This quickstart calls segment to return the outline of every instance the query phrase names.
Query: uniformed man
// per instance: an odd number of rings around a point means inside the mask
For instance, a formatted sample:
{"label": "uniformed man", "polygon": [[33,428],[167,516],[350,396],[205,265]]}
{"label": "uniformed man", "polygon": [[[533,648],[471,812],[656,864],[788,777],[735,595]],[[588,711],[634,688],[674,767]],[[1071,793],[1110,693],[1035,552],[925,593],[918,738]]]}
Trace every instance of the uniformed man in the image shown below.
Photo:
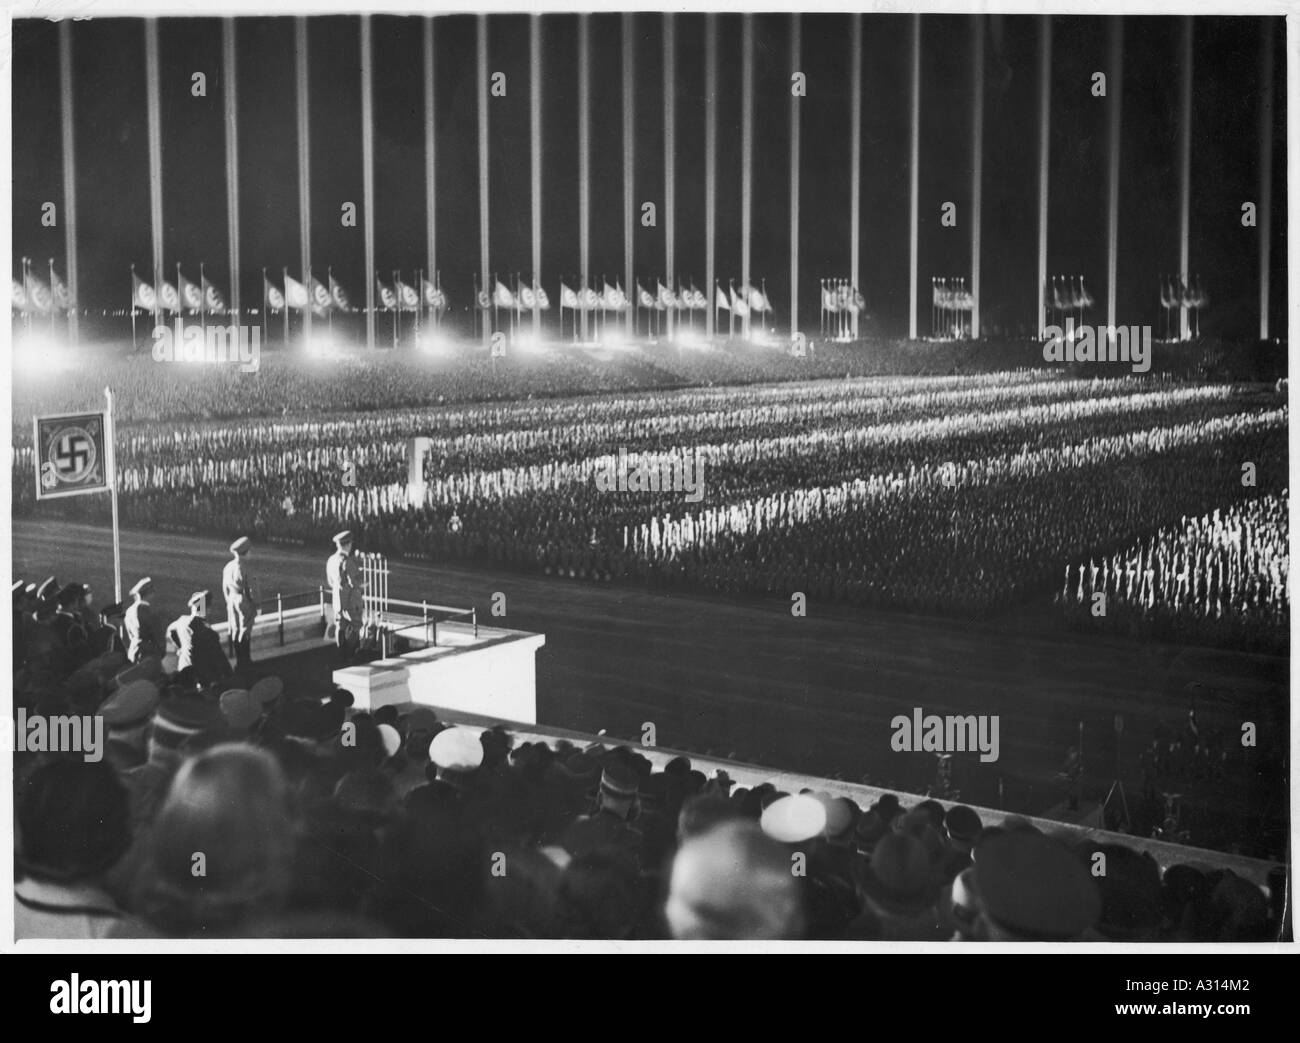
{"label": "uniformed man", "polygon": [[66,664],[73,669],[85,663],[90,657],[89,635],[77,612],[85,594],[85,587],[76,583],[69,583],[60,590],[56,598],[56,610],[51,626],[65,657]]}
{"label": "uniformed man", "polygon": [[126,646],[121,637],[124,609],[121,603],[112,603],[101,608],[99,612],[99,624],[90,630],[90,641],[93,655],[96,656],[111,652],[126,653]]}
{"label": "uniformed man", "polygon": [[236,657],[236,668],[241,670],[251,665],[251,634],[257,611],[253,590],[245,563],[251,547],[251,541],[246,537],[241,537],[230,545],[231,559],[225,566],[223,572],[223,592],[226,602],[230,636],[234,644]]}
{"label": "uniformed man", "polygon": [[165,648],[165,636],[162,624],[158,619],[148,599],[152,596],[154,587],[151,578],[145,576],[129,590],[134,602],[126,610],[124,622],[127,640],[127,657],[134,664],[150,657],[162,658]]}
{"label": "uniformed man", "polygon": [[229,679],[234,673],[221,647],[220,639],[207,621],[206,616],[210,591],[202,590],[191,595],[187,603],[189,613],[176,619],[167,630],[167,636],[177,650],[177,683],[186,686],[204,686]]}
{"label": "uniformed man", "polygon": [[352,557],[353,547],[353,534],[349,529],[333,536],[337,551],[328,559],[326,569],[327,579],[332,591],[337,645],[345,662],[351,663],[357,654],[364,617],[364,594],[361,581]]}

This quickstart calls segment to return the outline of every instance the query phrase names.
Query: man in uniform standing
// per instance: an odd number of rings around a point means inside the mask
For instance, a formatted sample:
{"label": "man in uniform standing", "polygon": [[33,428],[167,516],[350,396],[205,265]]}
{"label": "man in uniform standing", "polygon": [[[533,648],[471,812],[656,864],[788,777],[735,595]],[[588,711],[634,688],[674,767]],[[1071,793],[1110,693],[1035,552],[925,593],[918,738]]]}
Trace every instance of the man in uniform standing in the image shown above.
{"label": "man in uniform standing", "polygon": [[234,644],[236,657],[236,669],[241,670],[251,666],[251,634],[257,611],[253,590],[245,564],[252,542],[246,537],[241,537],[230,545],[231,559],[225,566],[223,572],[223,593],[226,601],[230,636]]}
{"label": "man in uniform standing", "polygon": [[154,593],[152,579],[146,576],[131,588],[130,593],[134,600],[125,613],[125,626],[127,638],[127,657],[134,664],[150,657],[162,658],[165,647],[165,636],[162,625],[147,599]]}
{"label": "man in uniform standing", "polygon": [[177,649],[177,682],[188,687],[197,686],[204,687],[215,682],[228,680],[233,673],[216,634],[206,620],[209,591],[205,590],[193,593],[188,600],[189,614],[178,618],[167,630],[167,635]]}
{"label": "man in uniform standing", "polygon": [[337,551],[328,559],[326,569],[327,579],[332,591],[337,645],[345,663],[352,663],[357,653],[364,614],[364,593],[352,558],[353,536],[349,529],[333,536]]}

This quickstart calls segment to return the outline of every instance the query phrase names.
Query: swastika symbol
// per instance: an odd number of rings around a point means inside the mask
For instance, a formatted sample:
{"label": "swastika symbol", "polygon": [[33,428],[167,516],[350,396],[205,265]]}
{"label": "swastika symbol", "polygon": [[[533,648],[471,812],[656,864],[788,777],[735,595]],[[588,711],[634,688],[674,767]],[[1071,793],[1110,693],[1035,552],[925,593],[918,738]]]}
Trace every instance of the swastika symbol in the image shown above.
{"label": "swastika symbol", "polygon": [[78,482],[93,470],[97,457],[95,442],[87,432],[79,428],[61,430],[52,443],[50,449],[50,459],[57,470],[60,478],[66,482]]}

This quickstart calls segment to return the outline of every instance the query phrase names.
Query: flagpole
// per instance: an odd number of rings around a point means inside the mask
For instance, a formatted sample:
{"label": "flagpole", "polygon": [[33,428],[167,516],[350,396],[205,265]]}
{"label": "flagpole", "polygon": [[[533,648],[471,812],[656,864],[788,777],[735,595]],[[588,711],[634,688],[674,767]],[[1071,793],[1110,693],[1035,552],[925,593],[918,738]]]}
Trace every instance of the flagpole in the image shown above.
{"label": "flagpole", "polygon": [[266,268],[262,267],[263,283],[263,306],[262,311],[263,341],[269,344],[267,321],[268,304],[267,285]]}
{"label": "flagpole", "polygon": [[284,316],[284,329],[283,344],[287,349],[289,326],[289,314],[290,308],[288,300],[289,292],[287,282],[288,278],[287,273],[287,265],[282,269],[282,279],[284,302],[283,312]]}
{"label": "flagpole", "polygon": [[402,303],[398,295],[400,291],[399,286],[400,281],[398,272],[395,269],[392,274],[394,285],[394,301],[392,330],[393,334],[393,349],[396,350],[398,343],[398,327],[400,307]]}
{"label": "flagpole", "polygon": [[135,273],[134,266],[132,263],[130,266],[132,276],[131,313],[133,353],[138,349],[136,321],[136,304],[135,281]]}
{"label": "flagpole", "polygon": [[327,278],[329,282],[329,290],[331,298],[331,306],[327,312],[327,330],[332,336],[332,315],[334,310],[333,291],[333,287],[332,266],[327,266]]}
{"label": "flagpole", "polygon": [[55,337],[55,331],[58,303],[57,299],[54,295],[54,261],[52,257],[49,260],[50,282],[51,302],[50,314],[51,312],[51,336]]}
{"label": "flagpole", "polygon": [[204,331],[206,344],[206,303],[205,280],[205,269],[204,262],[200,261],[200,295],[201,299],[200,310],[201,327]]}
{"label": "flagpole", "polygon": [[105,387],[106,405],[106,446],[108,453],[108,481],[111,505],[115,591],[115,601],[119,603],[122,599],[122,581],[118,497],[118,481],[116,469],[114,401],[111,388]]}

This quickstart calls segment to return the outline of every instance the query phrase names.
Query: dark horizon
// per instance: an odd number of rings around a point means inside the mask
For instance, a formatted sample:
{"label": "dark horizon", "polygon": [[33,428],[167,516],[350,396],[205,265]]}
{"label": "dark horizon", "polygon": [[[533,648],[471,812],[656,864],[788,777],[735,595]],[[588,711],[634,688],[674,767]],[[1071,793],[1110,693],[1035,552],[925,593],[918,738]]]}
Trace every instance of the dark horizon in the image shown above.
{"label": "dark horizon", "polygon": [[[1259,200],[1260,17],[1195,17],[1190,268],[1210,293],[1203,334],[1252,339],[1258,328],[1257,230],[1241,227],[1241,203]],[[142,19],[104,19],[72,24],[81,308],[120,308],[129,305],[131,263],[145,276],[152,266]],[[1034,325],[1037,293],[1038,16],[989,16],[986,25],[982,320],[986,330]],[[1117,322],[1158,323],[1158,275],[1178,268],[1178,17],[1126,17],[1125,28]],[[229,298],[220,18],[160,19],[165,274],[197,279],[199,262]],[[261,305],[261,266],[300,276],[292,17],[237,18],[243,307]],[[910,15],[863,15],[861,288],[878,331],[907,332]],[[1082,274],[1105,312],[1106,103],[1089,92],[1091,73],[1107,69],[1108,17],[1054,16],[1048,272]],[[924,15],[922,21],[919,306],[924,329],[931,277],[970,276],[971,15]],[[818,279],[849,276],[849,15],[803,15],[802,67],[808,91],[801,104],[800,315],[807,330],[816,311]],[[364,301],[363,232],[339,225],[343,200],[363,208],[358,16],[309,16],[313,271],[321,279],[330,266],[356,305]],[[382,278],[426,267],[421,17],[374,16],[376,269]],[[464,317],[479,264],[475,15],[435,17],[438,265],[455,314]],[[42,278],[50,256],[66,279],[63,227],[42,227],[41,203],[63,201],[57,23],[17,18],[13,31],[13,257],[32,256]],[[789,15],[755,14],[752,282],[765,281],[781,327],[789,317]],[[490,99],[491,268],[504,276],[531,272],[528,15],[490,15],[489,68],[507,73],[507,97]],[[577,16],[543,15],[542,281],[558,307],[558,282],[578,272]],[[620,12],[591,16],[591,280],[622,281],[624,246]],[[704,291],[704,15],[676,15],[676,272]],[[664,273],[662,14],[637,14],[634,200],[657,203],[658,227],[634,226],[634,269],[646,288]],[[717,277],[740,277],[740,15],[720,15],[719,30]],[[1286,90],[1275,89],[1270,325],[1286,330]],[[1285,83],[1285,22],[1276,18],[1275,83]],[[958,227],[939,225],[944,201],[958,204]],[[207,97],[190,96],[194,71],[207,75]]]}

